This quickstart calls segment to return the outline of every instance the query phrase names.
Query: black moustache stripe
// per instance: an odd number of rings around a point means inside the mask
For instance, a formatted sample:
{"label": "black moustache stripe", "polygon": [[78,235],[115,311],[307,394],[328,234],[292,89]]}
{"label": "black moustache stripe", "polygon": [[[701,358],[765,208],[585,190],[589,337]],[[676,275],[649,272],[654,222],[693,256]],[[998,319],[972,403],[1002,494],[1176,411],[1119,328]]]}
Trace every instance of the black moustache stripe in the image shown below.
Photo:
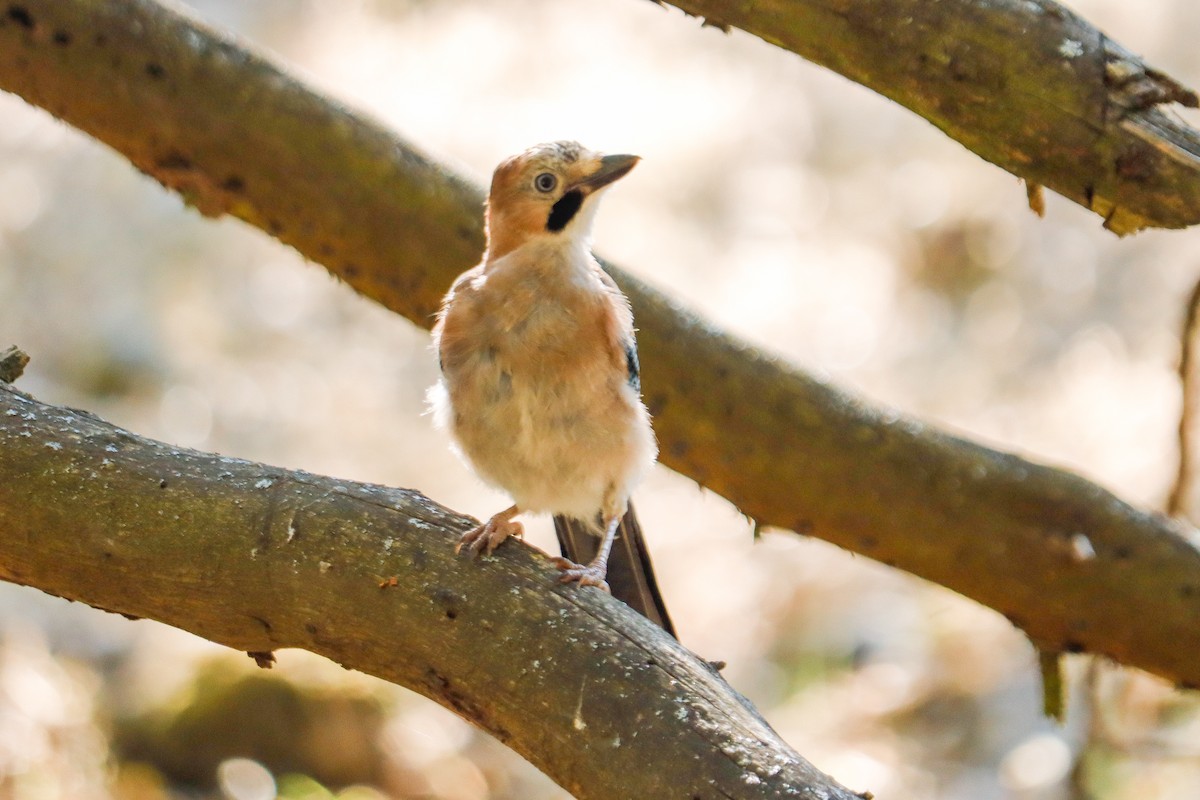
{"label": "black moustache stripe", "polygon": [[546,224],[546,229],[551,232],[557,232],[563,230],[580,209],[583,201],[583,193],[577,189],[573,189],[564,194],[553,206]]}

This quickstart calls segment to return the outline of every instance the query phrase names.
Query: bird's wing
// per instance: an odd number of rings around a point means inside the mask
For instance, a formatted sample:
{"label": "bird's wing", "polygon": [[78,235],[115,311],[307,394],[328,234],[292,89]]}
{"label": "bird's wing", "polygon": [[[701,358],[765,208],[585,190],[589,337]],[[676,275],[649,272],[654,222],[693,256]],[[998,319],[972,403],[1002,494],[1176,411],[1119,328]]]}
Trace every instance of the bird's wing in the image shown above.
{"label": "bird's wing", "polygon": [[597,276],[606,292],[606,300],[612,308],[612,328],[611,333],[617,345],[621,348],[628,383],[635,391],[640,393],[640,370],[633,317],[628,300],[611,277],[596,261],[593,265]]}
{"label": "bird's wing", "polygon": [[471,331],[476,323],[477,313],[470,308],[469,297],[475,293],[474,282],[484,271],[481,264],[460,274],[444,298],[432,331],[433,346],[438,356],[439,367],[444,374],[448,368],[458,363],[470,350]]}

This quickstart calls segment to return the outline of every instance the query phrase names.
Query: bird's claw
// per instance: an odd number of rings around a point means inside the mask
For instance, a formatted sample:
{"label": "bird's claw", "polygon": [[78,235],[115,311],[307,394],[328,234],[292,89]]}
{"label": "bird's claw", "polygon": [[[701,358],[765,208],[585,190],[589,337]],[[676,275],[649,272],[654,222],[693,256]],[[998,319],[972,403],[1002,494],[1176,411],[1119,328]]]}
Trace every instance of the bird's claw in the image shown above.
{"label": "bird's claw", "polygon": [[608,593],[612,593],[606,580],[607,566],[594,564],[582,565],[564,557],[553,557],[552,562],[563,572],[558,581],[562,583],[576,582],[585,586],[594,586]]}
{"label": "bird's claw", "polygon": [[519,522],[497,515],[491,518],[485,523],[473,528],[462,536],[455,549],[457,555],[465,547],[472,556],[478,556],[482,553],[490,554],[509,537],[523,538],[524,532],[523,525]]}

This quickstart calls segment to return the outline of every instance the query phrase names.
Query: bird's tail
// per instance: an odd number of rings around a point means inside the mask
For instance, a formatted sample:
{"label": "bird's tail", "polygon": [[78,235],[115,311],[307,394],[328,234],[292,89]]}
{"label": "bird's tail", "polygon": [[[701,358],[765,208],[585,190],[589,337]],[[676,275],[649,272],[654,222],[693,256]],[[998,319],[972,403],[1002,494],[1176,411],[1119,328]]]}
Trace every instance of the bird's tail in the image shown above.
{"label": "bird's tail", "polygon": [[[660,593],[646,546],[632,504],[630,504],[621,520],[608,562],[607,578],[612,594],[674,636],[675,631]],[[565,557],[579,564],[587,564],[595,557],[600,541],[601,520],[591,523],[559,515],[555,515],[553,520],[561,551]]]}

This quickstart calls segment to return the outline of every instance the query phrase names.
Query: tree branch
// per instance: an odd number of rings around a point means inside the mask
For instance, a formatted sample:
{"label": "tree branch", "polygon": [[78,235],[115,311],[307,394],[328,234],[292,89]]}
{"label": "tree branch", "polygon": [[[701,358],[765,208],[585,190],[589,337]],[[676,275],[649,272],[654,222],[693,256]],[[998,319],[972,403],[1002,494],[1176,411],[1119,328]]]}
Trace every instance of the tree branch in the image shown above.
{"label": "tree branch", "polygon": [[786,745],[720,676],[652,624],[600,591],[560,584],[545,555],[515,543],[480,561],[454,555],[454,542],[473,522],[411,491],[361,484],[176,448],[133,435],[82,412],[46,405],[0,383],[0,578],[127,615],[149,617],[253,654],[297,646],[417,691],[467,718],[506,743],[579,798],[656,797],[751,798],[818,797],[853,800],[858,797],[823,775]]}
{"label": "tree branch", "polygon": [[1197,108],[1197,93],[1150,66],[1077,15],[1052,0],[949,0],[933,3],[922,0],[770,0],[750,4],[725,0],[669,0],[671,4],[721,27],[735,26],[854,80],[912,110],[980,156],[1033,184],[1044,185],[1104,217],[1106,227],[1122,236],[1148,227],[1183,228],[1200,222],[1200,132],[1159,109],[1170,102]]}
{"label": "tree branch", "polygon": [[[724,495],[759,522],[815,535],[949,587],[1002,612],[1047,650],[1089,650],[1185,684],[1200,686],[1200,552],[1171,521],[1135,509],[1101,488],[1074,475],[982,447],[863,404],[715,330],[616,268],[613,274],[632,299],[639,326],[645,395],[655,419],[663,463]],[[299,85],[266,61],[150,0],[44,0],[16,23],[10,12],[0,28],[0,83],[111,145],[166,184],[184,191],[208,213],[231,213],[261,226],[322,264],[362,293],[428,327],[444,289],[483,249],[479,192],[439,169],[394,135]]]}
{"label": "tree branch", "polygon": [[1200,518],[1200,448],[1198,441],[1200,418],[1200,283],[1194,286],[1187,302],[1184,325],[1181,331],[1180,359],[1178,368],[1182,393],[1178,439],[1180,456],[1175,481],[1167,502],[1166,512],[1173,517],[1183,519],[1195,524]]}

